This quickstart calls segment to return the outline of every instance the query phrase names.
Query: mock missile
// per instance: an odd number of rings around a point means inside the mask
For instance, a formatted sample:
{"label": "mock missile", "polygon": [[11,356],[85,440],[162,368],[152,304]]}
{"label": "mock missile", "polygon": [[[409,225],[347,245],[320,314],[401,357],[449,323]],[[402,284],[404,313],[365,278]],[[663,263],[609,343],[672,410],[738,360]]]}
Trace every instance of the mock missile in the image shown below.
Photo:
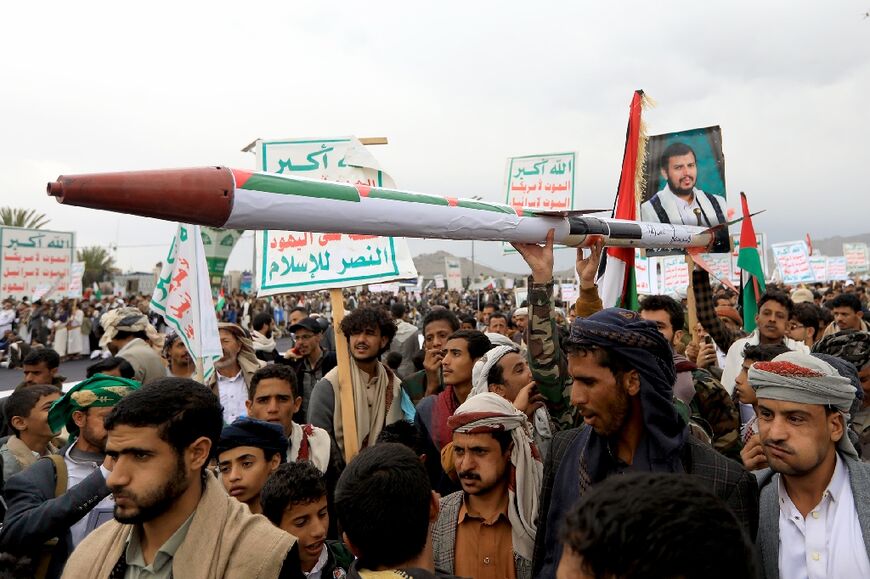
{"label": "mock missile", "polygon": [[651,248],[706,248],[712,244],[715,230],[703,227],[620,220],[589,215],[590,211],[565,211],[514,207],[501,203],[375,187],[368,185],[330,182],[271,173],[255,172],[214,166],[200,168],[74,175],[64,175],[47,185],[47,192],[60,203],[180,222],[223,228],[261,230],[269,229],[418,238],[543,243],[550,229],[555,229],[555,242],[569,246],[584,247],[601,237],[608,246]]}

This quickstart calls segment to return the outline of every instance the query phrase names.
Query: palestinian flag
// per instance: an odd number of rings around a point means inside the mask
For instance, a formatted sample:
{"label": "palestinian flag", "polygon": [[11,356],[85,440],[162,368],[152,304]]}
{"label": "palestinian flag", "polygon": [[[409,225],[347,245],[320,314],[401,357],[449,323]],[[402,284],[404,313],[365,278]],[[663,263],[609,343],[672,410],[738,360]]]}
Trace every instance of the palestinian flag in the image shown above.
{"label": "palestinian flag", "polygon": [[741,199],[743,219],[742,221],[737,264],[741,271],[741,301],[743,308],[744,331],[753,332],[756,327],[755,317],[758,311],[758,303],[762,294],[765,290],[764,276],[760,256],[758,250],[755,232],[748,206],[746,195],[741,191]]}
{"label": "palestinian flag", "polygon": [[[638,220],[640,198],[642,194],[643,163],[646,144],[645,128],[641,118],[642,109],[650,104],[641,89],[634,93],[631,105],[622,168],[612,217],[619,219]],[[614,307],[637,310],[638,302],[635,275],[635,248],[609,247],[603,255],[598,274],[599,294],[605,308]]]}
{"label": "palestinian flag", "polygon": [[221,288],[215,307],[216,312],[219,314],[221,313],[225,305],[225,294],[223,288]]}

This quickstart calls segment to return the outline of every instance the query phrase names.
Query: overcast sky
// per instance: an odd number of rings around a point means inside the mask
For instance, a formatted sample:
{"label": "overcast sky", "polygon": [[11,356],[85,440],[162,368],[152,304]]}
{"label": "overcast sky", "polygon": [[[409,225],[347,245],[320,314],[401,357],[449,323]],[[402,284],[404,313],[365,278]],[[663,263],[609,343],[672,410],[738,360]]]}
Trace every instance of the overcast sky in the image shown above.
{"label": "overcast sky", "polygon": [[[4,31],[0,38],[0,127],[0,204],[37,209],[51,217],[50,229],[76,231],[78,246],[118,244],[117,261],[123,269],[148,270],[164,256],[175,227],[168,222],[58,205],[45,195],[45,184],[60,174],[221,164],[253,169],[254,157],[239,150],[255,138],[355,136],[387,136],[391,144],[371,149],[401,189],[500,200],[507,156],[574,150],[579,152],[575,207],[611,207],[619,175],[629,104],[634,89],[643,88],[659,105],[646,115],[650,135],[712,125],[722,126],[729,207],[738,206],[738,192],[747,191],[752,210],[767,210],[755,223],[773,242],[869,232],[867,184],[870,76],[870,0],[727,2],[459,2],[105,2],[15,2],[3,7]],[[522,272],[519,257],[502,258],[500,243],[477,243],[477,258],[484,263]],[[470,256],[470,242],[410,241],[413,254],[441,249]],[[249,268],[253,244],[243,238],[230,261],[230,269]],[[571,252],[561,252],[560,266],[570,265]]]}

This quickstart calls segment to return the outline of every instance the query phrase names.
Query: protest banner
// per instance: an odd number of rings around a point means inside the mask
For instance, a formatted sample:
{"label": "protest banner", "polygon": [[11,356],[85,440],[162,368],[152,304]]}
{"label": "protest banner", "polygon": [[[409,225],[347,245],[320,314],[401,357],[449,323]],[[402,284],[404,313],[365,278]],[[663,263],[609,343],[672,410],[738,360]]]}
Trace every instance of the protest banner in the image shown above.
{"label": "protest banner", "polygon": [[515,284],[515,281],[513,277],[506,277],[502,278],[502,287],[506,289],[513,289]]}
{"label": "protest banner", "polygon": [[463,287],[461,269],[461,263],[457,258],[445,257],[445,265],[446,273],[447,289],[461,291]]}
{"label": "protest banner", "polygon": [[515,303],[517,304],[517,307],[522,307],[522,304],[527,301],[528,295],[528,288],[515,288],[513,289]]}
{"label": "protest banner", "polygon": [[712,282],[716,283],[728,281],[730,283],[733,278],[732,269],[733,265],[732,260],[732,255],[729,253],[706,253],[700,255],[709,267],[709,272],[713,277]]}
{"label": "protest banner", "polygon": [[243,230],[225,229],[203,226],[201,230],[202,238],[211,286],[215,292],[220,288],[229,256],[243,232]]}
{"label": "protest banner", "polygon": [[866,243],[843,243],[843,254],[846,259],[847,269],[848,273],[862,273],[868,271],[868,247]]}
{"label": "protest banner", "polygon": [[579,296],[579,292],[577,284],[572,283],[560,284],[561,293],[561,297],[562,301],[566,304],[566,307],[571,307],[578,298]]}
{"label": "protest banner", "polygon": [[[658,281],[657,274],[654,270],[655,266],[655,262],[646,256],[644,251],[638,249],[635,253],[635,277],[637,293],[640,295],[652,295],[658,293]],[[655,275],[655,282],[653,280]]]}
{"label": "protest banner", "polygon": [[74,260],[75,234],[71,232],[63,232],[0,226],[0,299],[11,298],[18,300],[23,298],[32,299],[59,299],[66,296],[69,289],[72,264]]}
{"label": "protest banner", "polygon": [[434,280],[435,288],[440,289],[444,289],[445,287],[445,280],[443,275],[441,274],[437,274],[434,276]]}
{"label": "protest banner", "polygon": [[810,255],[810,263],[813,273],[816,283],[823,283],[828,281],[828,276],[827,265],[828,257],[815,254]]}
{"label": "protest banner", "polygon": [[179,224],[163,265],[150,302],[150,309],[161,315],[169,326],[173,328],[182,340],[196,364],[196,374],[200,382],[207,382],[214,372],[214,361],[222,356],[222,351],[209,280],[209,274],[199,225]]}
{"label": "protest banner", "polygon": [[849,279],[847,264],[847,258],[844,256],[827,257],[827,273],[828,281],[844,281]]}
{"label": "protest banner", "polygon": [[784,284],[794,285],[804,283],[813,283],[815,279],[812,268],[810,264],[808,250],[805,240],[773,244],[772,248],[779,272]]}
{"label": "protest banner", "polygon": [[367,286],[369,292],[376,293],[391,293],[394,295],[398,295],[400,291],[400,284],[396,283],[383,283],[381,284],[371,284]]}
{"label": "protest banner", "polygon": [[[570,210],[574,208],[574,197],[576,158],[576,153],[570,152],[508,157],[506,164],[505,186],[506,190],[506,205],[517,210],[534,209],[551,211]],[[505,254],[517,252],[508,244],[503,244],[503,250]]]}
{"label": "protest banner", "polygon": [[70,281],[67,292],[67,298],[81,298],[83,290],[82,281],[86,263],[77,261],[72,263],[70,275]]}
{"label": "protest banner", "polygon": [[[718,126],[713,126],[653,136],[649,137],[644,166],[645,186],[640,207],[641,221],[711,227],[727,222],[725,175],[725,169],[721,130]],[[728,253],[731,249],[727,228],[716,232],[711,253]],[[677,248],[664,248],[649,252],[647,256],[670,255],[685,252]]]}
{"label": "protest banner", "polygon": [[677,294],[681,294],[688,289],[690,277],[685,258],[682,256],[668,256],[659,258],[661,266],[661,293],[666,295]]}
{"label": "protest banner", "polygon": [[[740,246],[739,241],[739,234],[732,236],[731,267],[731,282],[738,286],[741,282],[740,276],[742,272],[737,264]],[[762,269],[766,277],[770,276],[770,271],[768,263],[767,248],[767,238],[765,233],[756,233],[756,241],[762,265]]]}
{"label": "protest banner", "polygon": [[[340,323],[344,316],[344,303],[341,288],[418,277],[406,240],[400,237],[383,237],[367,233],[297,232],[264,229],[255,236],[257,241],[258,297],[293,291],[310,291],[329,288],[336,339],[341,339]],[[372,187],[395,187],[395,183],[380,167],[374,156],[354,136],[342,138],[258,140],[253,143],[259,171],[288,175],[329,183],[326,187],[331,188],[338,183],[346,183],[366,191]],[[351,376],[350,355],[347,348],[336,348],[344,440],[345,459],[349,461],[359,450]],[[359,217],[352,208],[341,214],[351,221]]]}

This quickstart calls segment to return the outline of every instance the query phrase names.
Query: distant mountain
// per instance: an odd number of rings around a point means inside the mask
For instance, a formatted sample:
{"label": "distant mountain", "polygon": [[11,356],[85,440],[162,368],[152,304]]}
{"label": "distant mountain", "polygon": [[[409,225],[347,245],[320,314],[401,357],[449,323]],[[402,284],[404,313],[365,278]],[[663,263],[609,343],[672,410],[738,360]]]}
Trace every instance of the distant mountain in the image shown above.
{"label": "distant mountain", "polygon": [[845,237],[837,236],[818,240],[812,239],[814,253],[829,256],[839,256],[843,255],[843,243],[858,243],[862,242],[870,245],[870,233],[866,233]]}
{"label": "distant mountain", "polygon": [[[445,258],[451,258],[458,259],[460,263],[461,273],[463,279],[471,276],[472,270],[472,264],[471,260],[463,257],[458,257],[446,251],[440,251],[430,254],[422,254],[412,258],[419,274],[430,280],[437,274],[446,276]],[[515,272],[507,272],[483,265],[481,262],[476,260],[474,268],[476,276],[493,277],[517,277],[523,274]]]}

